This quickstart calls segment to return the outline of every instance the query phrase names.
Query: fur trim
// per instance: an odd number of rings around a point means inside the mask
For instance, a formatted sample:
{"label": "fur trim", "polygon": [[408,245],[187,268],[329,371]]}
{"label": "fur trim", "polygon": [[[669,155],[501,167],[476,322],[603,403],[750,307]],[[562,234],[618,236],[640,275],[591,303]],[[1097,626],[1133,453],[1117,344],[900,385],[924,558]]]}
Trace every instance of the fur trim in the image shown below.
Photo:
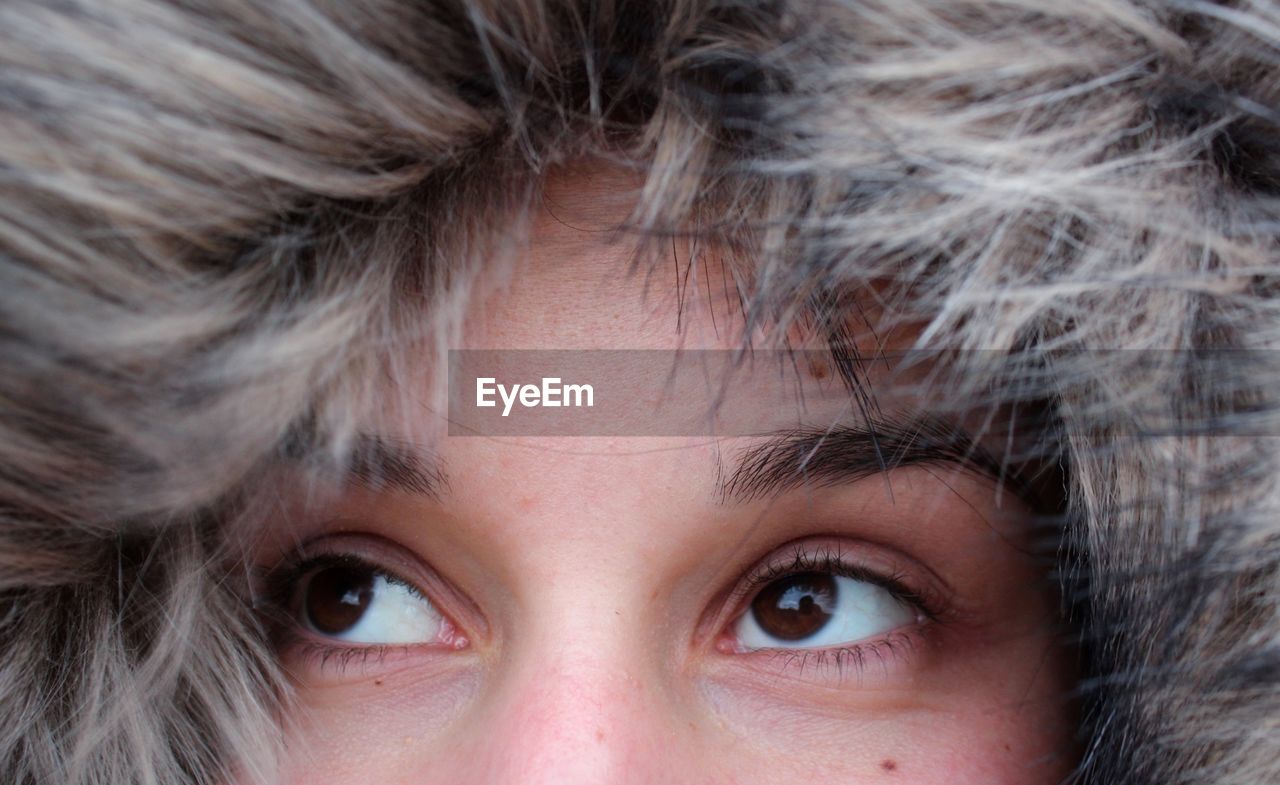
{"label": "fur trim", "polygon": [[1276,229],[1280,224],[1280,7],[1272,2],[980,2],[949,0],[727,4],[681,0],[642,3],[223,0],[195,3],[10,0],[0,10],[0,407],[0,767],[10,783],[206,782],[229,772],[266,777],[275,676],[253,622],[214,568],[220,547],[215,513],[304,422],[320,438],[314,449],[341,455],[360,412],[383,403],[369,380],[396,366],[393,348],[426,339],[443,345],[485,260],[501,254],[494,228],[521,224],[550,165],[603,155],[644,170],[647,185],[634,224],[648,238],[691,225],[724,237],[752,237],[751,263],[739,273],[752,320],[842,319],[840,292],[875,288],[902,317],[927,323],[921,346],[999,353],[1001,377],[1052,401],[1069,470],[1071,523],[1063,558],[1090,651],[1081,783],[1252,783],[1280,781],[1279,490],[1275,441],[1277,373]]}

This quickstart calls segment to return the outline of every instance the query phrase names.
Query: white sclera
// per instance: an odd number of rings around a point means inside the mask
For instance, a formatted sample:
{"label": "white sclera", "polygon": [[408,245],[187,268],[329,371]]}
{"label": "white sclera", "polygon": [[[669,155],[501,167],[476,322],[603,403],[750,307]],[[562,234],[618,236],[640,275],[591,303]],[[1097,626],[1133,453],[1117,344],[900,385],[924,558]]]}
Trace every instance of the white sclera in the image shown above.
{"label": "white sclera", "polygon": [[[916,611],[897,599],[887,589],[872,583],[842,576],[833,576],[835,583],[835,598],[819,604],[832,617],[811,636],[798,640],[785,640],[774,637],[763,629],[750,608],[736,623],[734,631],[738,643],[747,650],[764,649],[798,649],[834,647],[866,640],[917,621]],[[779,601],[782,607],[796,607],[803,596],[814,596],[798,588],[783,594]]]}
{"label": "white sclera", "polygon": [[373,583],[373,597],[364,613],[352,627],[340,633],[319,633],[335,639],[354,643],[375,644],[407,644],[436,642],[441,632],[443,618],[429,601],[412,588],[398,581],[388,580],[384,574],[376,574]]}

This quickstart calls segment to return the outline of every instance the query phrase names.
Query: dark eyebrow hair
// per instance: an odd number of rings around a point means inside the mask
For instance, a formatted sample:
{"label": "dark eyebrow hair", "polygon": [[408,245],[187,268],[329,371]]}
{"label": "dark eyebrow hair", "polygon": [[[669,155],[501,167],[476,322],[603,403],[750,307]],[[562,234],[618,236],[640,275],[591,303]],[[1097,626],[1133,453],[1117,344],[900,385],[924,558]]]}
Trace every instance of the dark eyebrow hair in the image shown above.
{"label": "dark eyebrow hair", "polygon": [[425,496],[438,500],[449,488],[448,478],[439,459],[421,448],[406,442],[370,434],[359,434],[355,441],[355,447],[350,451],[345,467],[345,479],[374,491],[393,489]]}
{"label": "dark eyebrow hair", "polygon": [[921,415],[905,421],[879,420],[860,426],[839,425],[828,429],[800,428],[777,432],[761,444],[746,449],[734,471],[718,484],[721,501],[746,502],[784,493],[801,486],[828,487],[851,482],[904,466],[951,464],[992,479],[1035,506],[1035,493],[1018,471],[1000,461],[956,424],[932,415]]}
{"label": "dark eyebrow hair", "polygon": [[373,491],[398,490],[439,500],[449,489],[448,477],[439,459],[429,451],[405,441],[369,433],[360,433],[354,437],[351,447],[336,460],[318,446],[321,442],[309,426],[296,430],[282,447],[281,457],[331,477],[335,476],[342,482],[355,484]]}

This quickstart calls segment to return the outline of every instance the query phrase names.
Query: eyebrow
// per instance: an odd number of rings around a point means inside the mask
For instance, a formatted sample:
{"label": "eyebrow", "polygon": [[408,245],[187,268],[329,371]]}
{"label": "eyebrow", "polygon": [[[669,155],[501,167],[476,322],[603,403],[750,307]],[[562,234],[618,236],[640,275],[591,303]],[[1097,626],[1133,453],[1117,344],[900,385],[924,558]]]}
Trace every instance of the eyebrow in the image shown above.
{"label": "eyebrow", "polygon": [[842,425],[826,429],[800,428],[776,432],[761,444],[745,449],[734,471],[718,483],[718,494],[722,502],[743,503],[779,495],[803,486],[819,488],[845,484],[897,468],[915,465],[953,465],[993,480],[1034,505],[1035,493],[1018,471],[999,460],[958,425],[933,415],[921,415],[904,421],[876,420],[860,426]]}
{"label": "eyebrow", "polygon": [[[850,483],[897,468],[914,465],[953,465],[996,481],[1035,507],[1038,495],[1020,471],[997,459],[958,425],[933,415],[921,415],[904,421],[878,420],[864,425],[790,429],[774,433],[765,442],[745,450],[735,470],[717,484],[721,501],[743,503],[785,493],[801,486],[826,487]],[[449,479],[439,458],[409,443],[369,433],[358,434],[340,470],[343,480],[374,491],[397,490],[440,500],[449,490]]]}
{"label": "eyebrow", "polygon": [[356,434],[351,447],[336,460],[319,447],[320,441],[312,427],[298,428],[283,445],[280,457],[337,479],[344,484],[354,484],[376,492],[398,490],[439,500],[449,489],[449,480],[442,463],[437,456],[411,443],[370,433]]}
{"label": "eyebrow", "polygon": [[438,500],[449,490],[449,482],[441,461],[435,456],[411,444],[371,434],[361,434],[356,437],[355,447],[349,454],[345,467],[345,476],[348,481],[375,491],[393,489],[426,496]]}

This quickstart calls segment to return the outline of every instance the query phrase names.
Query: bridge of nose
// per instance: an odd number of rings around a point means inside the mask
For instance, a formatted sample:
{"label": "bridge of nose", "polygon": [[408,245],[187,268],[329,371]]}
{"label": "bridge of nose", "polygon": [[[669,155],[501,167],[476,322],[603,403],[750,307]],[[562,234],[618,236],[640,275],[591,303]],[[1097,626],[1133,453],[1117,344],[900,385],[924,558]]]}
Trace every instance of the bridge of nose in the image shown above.
{"label": "bridge of nose", "polygon": [[474,775],[465,780],[480,783],[553,783],[567,785],[680,782],[676,765],[680,757],[677,724],[684,713],[659,674],[636,657],[586,650],[575,644],[529,653],[495,688],[474,720],[484,732],[465,736],[476,741],[467,756]]}

